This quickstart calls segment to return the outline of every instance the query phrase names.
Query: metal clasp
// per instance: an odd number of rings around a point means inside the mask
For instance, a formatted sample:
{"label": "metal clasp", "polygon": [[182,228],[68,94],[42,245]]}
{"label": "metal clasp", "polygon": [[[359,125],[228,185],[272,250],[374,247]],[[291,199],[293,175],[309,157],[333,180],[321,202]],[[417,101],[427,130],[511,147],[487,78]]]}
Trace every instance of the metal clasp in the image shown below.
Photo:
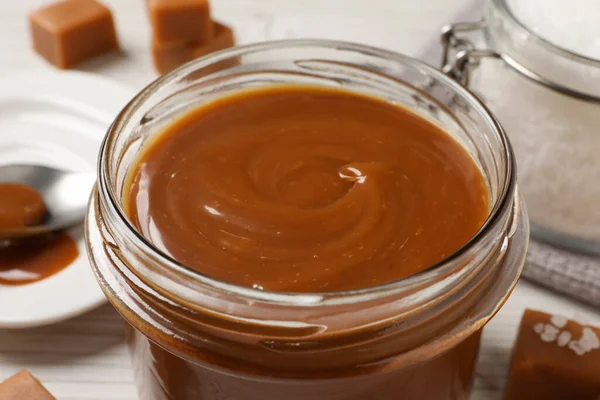
{"label": "metal clasp", "polygon": [[470,81],[470,75],[473,69],[478,66],[481,58],[486,57],[500,58],[499,54],[492,50],[486,49],[477,49],[473,43],[469,38],[459,36],[458,33],[464,33],[482,30],[486,25],[485,19],[477,22],[458,23],[446,25],[442,29],[441,38],[443,49],[441,68],[443,72],[465,86],[468,86]]}

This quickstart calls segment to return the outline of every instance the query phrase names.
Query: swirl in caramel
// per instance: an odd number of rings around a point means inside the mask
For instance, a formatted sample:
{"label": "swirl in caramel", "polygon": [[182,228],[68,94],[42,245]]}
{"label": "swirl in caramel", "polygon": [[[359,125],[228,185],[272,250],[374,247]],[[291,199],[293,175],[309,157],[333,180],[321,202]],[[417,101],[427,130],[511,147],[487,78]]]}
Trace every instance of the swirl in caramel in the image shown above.
{"label": "swirl in caramel", "polygon": [[136,228],[156,246],[180,262],[206,275],[228,282],[269,291],[306,292],[325,292],[358,289],[386,283],[418,272],[444,259],[462,247],[481,227],[489,212],[489,193],[480,169],[465,149],[447,133],[432,123],[402,107],[374,98],[339,89],[305,86],[274,86],[237,92],[201,106],[178,118],[144,148],[129,175],[130,183],[124,198],[125,209]]}

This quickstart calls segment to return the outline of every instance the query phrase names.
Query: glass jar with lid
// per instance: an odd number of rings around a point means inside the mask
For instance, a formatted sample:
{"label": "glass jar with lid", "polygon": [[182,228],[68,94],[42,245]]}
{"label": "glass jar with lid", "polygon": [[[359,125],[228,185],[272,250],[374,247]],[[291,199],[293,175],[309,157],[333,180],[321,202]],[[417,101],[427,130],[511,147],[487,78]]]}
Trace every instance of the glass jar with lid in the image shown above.
{"label": "glass jar with lid", "polygon": [[[589,47],[594,47],[593,39],[584,28],[586,21],[596,27],[593,10],[577,9],[577,4],[552,9],[552,3],[527,0],[491,0],[486,2],[483,22],[460,23],[444,27],[442,37],[445,48],[443,63],[444,70],[475,92],[493,111],[505,128],[515,150],[519,172],[520,188],[527,203],[532,226],[532,235],[538,239],[575,250],[600,255],[600,133],[600,48],[596,42],[596,57],[577,42]],[[569,12],[576,12],[580,15],[591,12],[590,17],[577,22],[569,18]]]}
{"label": "glass jar with lid", "polygon": [[[303,400],[308,399],[331,400],[396,400],[400,394],[404,400],[467,400],[479,347],[481,329],[508,298],[521,272],[527,247],[528,221],[518,193],[513,152],[501,127],[484,105],[473,95],[443,73],[416,60],[395,53],[348,43],[312,40],[275,42],[235,48],[193,62],[155,81],[131,101],[111,126],[100,152],[98,184],[92,196],[86,226],[88,253],[99,283],[109,300],[127,322],[130,346],[140,398],[147,400]],[[140,148],[174,118],[204,102],[239,89],[275,84],[286,83],[332,86],[381,98],[407,107],[445,130],[464,146],[482,171],[491,196],[489,217],[474,237],[461,250],[425,271],[391,283],[347,292],[319,293],[286,293],[262,291],[223,282],[192,270],[162,252],[137,232],[125,213],[122,202],[127,172]]]}

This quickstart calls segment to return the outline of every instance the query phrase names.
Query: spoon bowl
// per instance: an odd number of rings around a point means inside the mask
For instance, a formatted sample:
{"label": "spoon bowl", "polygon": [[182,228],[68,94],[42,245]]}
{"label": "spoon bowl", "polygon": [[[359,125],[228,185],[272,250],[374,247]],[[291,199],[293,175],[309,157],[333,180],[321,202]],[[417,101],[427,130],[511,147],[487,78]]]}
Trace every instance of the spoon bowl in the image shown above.
{"label": "spoon bowl", "polygon": [[7,165],[0,167],[0,183],[16,183],[26,185],[38,191],[43,197],[47,211],[47,216],[42,225],[27,226],[11,229],[0,230],[0,239],[19,238],[38,235],[68,228],[81,223],[84,218],[90,194],[96,179],[95,173],[83,173],[66,171],[39,165]]}

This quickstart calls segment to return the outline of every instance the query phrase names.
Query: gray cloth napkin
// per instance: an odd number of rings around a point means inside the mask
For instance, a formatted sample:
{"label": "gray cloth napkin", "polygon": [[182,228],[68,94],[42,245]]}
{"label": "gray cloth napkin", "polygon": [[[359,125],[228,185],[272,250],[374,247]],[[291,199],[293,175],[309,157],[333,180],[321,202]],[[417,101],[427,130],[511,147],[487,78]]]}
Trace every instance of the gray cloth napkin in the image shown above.
{"label": "gray cloth napkin", "polygon": [[595,306],[600,306],[600,258],[588,256],[556,248],[547,244],[531,240],[526,265],[523,272],[523,276],[532,281]]}

